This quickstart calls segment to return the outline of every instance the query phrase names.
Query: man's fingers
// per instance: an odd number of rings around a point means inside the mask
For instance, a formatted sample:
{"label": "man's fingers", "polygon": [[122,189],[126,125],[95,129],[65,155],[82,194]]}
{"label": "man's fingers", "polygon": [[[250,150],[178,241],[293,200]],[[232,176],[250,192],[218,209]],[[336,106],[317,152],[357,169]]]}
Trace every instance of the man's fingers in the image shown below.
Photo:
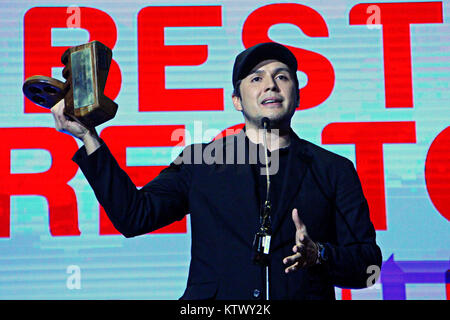
{"label": "man's fingers", "polygon": [[62,99],[56,104],[51,108],[51,111],[55,120],[56,128],[59,131],[66,131],[70,132],[77,129],[77,125],[74,120],[70,119],[64,112],[65,105],[64,103],[64,99]]}
{"label": "man's fingers", "polygon": [[63,130],[65,126],[65,121],[67,121],[64,114],[64,99],[62,99],[55,105],[51,108],[51,112],[53,116],[55,121],[56,129],[59,131]]}
{"label": "man's fingers", "polygon": [[299,216],[298,211],[295,207],[292,211],[292,219],[295,225],[296,229],[296,235],[295,239],[296,245],[301,246],[303,241],[304,241],[307,236],[306,226],[305,225],[302,221]]}
{"label": "man's fingers", "polygon": [[61,100],[52,107],[51,110],[53,114],[62,114],[62,113],[64,109],[64,99]]}
{"label": "man's fingers", "polygon": [[292,250],[294,253],[298,253],[302,255],[306,252],[304,252],[305,250],[305,245],[301,243],[298,246],[297,244],[293,246]]}
{"label": "man's fingers", "polygon": [[299,263],[297,261],[296,263],[286,268],[285,271],[286,274],[290,272],[296,271],[299,267]]}
{"label": "man's fingers", "polygon": [[295,207],[292,211],[292,219],[294,223],[296,229],[295,238],[295,244],[292,249],[294,254],[283,259],[283,264],[292,264],[284,270],[288,273],[304,267],[309,264],[311,253],[310,246],[311,248],[311,240],[308,236],[305,225],[299,217],[298,211]]}
{"label": "man's fingers", "polygon": [[283,259],[283,263],[286,264],[291,264],[295,262],[299,259],[300,259],[301,255],[300,253],[296,253],[296,254],[286,257]]}
{"label": "man's fingers", "polygon": [[292,219],[294,223],[297,230],[301,229],[301,224],[300,220],[298,216],[298,211],[295,207],[292,211]]}
{"label": "man's fingers", "polygon": [[283,262],[285,265],[289,265],[289,266],[285,268],[285,273],[290,273],[288,272],[296,271],[301,268],[304,267],[306,262],[303,256],[301,256],[298,254],[284,258]]}
{"label": "man's fingers", "polygon": [[299,217],[298,212],[298,211],[295,207],[292,211],[292,218],[295,225],[297,231],[301,231],[302,233],[306,233],[306,227],[305,225]]}

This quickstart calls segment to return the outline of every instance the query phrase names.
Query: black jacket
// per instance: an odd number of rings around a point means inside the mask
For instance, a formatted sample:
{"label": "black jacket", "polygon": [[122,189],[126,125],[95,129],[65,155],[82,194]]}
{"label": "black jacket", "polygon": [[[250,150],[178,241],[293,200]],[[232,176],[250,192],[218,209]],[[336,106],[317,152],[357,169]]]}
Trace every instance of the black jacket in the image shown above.
{"label": "black jacket", "polygon": [[[243,130],[238,134],[206,144],[197,144],[186,147],[182,154],[153,180],[138,190],[124,171],[118,165],[105,144],[88,157],[83,147],[74,155],[74,160],[80,167],[115,227],[127,238],[144,234],[183,218],[186,214],[190,214],[192,240],[190,269],[186,289],[181,299],[251,299],[264,297],[265,281],[262,267],[252,263],[252,245],[254,237],[260,226],[259,216],[260,210],[255,194],[255,180],[249,164],[236,164],[236,157],[244,142],[245,134]],[[376,234],[369,217],[369,209],[357,174],[351,161],[302,139],[292,131],[286,178],[281,193],[280,205],[272,221],[273,234],[271,243],[270,278],[270,298],[275,299],[335,299],[334,286],[353,288],[366,287],[368,265],[382,266],[381,252],[375,241]],[[328,259],[326,263],[303,269],[286,275],[282,259],[291,254],[295,239],[295,227],[291,217],[292,208],[296,208],[312,240],[324,243]],[[196,149],[205,155],[205,151],[219,159],[219,154],[226,164],[205,162],[194,158]],[[229,164],[229,158],[230,152],[234,152],[235,164]]]}

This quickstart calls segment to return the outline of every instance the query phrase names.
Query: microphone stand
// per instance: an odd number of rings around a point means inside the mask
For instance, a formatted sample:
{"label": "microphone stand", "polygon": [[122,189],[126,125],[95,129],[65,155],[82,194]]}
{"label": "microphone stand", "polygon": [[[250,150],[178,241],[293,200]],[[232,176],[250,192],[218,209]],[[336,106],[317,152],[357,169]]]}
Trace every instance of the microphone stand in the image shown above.
{"label": "microphone stand", "polygon": [[272,234],[270,218],[271,214],[271,203],[269,199],[270,185],[270,179],[268,165],[267,135],[267,131],[270,130],[270,120],[265,117],[262,120],[262,125],[264,129],[263,142],[265,151],[264,155],[265,159],[266,187],[266,197],[260,217],[261,224],[260,229],[255,235],[253,246],[254,253],[253,256],[253,262],[264,267],[265,274],[266,300],[269,300],[270,283],[269,274],[269,259],[270,243]]}
{"label": "microphone stand", "polygon": [[[263,137],[264,149],[265,164],[266,178],[266,198],[263,211],[262,224],[265,228],[267,233],[270,231],[270,222],[271,204],[269,199],[270,183],[270,179],[268,165],[267,137],[267,132],[269,125],[269,119],[265,118],[262,119],[264,131]],[[267,263],[265,264],[266,292],[266,300],[268,301],[270,296],[269,293],[270,288],[269,273],[269,264]]]}

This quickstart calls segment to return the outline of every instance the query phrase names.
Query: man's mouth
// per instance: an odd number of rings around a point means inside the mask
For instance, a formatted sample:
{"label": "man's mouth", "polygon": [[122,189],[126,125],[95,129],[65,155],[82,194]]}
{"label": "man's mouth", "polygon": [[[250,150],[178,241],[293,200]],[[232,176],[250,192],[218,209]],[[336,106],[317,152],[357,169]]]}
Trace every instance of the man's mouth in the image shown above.
{"label": "man's mouth", "polygon": [[270,97],[263,99],[261,103],[263,105],[280,105],[282,103],[283,99],[276,97]]}

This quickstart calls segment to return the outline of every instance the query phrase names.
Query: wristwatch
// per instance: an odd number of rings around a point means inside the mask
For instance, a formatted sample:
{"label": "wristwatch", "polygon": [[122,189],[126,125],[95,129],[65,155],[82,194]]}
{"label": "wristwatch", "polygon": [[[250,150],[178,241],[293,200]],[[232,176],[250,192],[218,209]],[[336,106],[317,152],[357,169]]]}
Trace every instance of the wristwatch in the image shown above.
{"label": "wristwatch", "polygon": [[317,258],[316,263],[319,264],[325,263],[328,259],[328,257],[325,246],[322,243],[318,242],[316,244],[318,249],[317,252]]}

